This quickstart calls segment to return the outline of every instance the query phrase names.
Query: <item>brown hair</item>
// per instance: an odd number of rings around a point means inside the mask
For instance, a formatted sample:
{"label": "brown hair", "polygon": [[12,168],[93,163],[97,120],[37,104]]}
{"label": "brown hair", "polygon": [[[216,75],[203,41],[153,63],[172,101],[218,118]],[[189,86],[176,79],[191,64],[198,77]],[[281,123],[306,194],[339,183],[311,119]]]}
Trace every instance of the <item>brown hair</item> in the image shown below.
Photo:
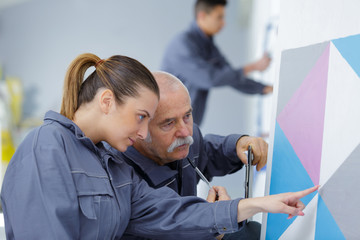
{"label": "brown hair", "polygon": [[[123,104],[126,97],[135,97],[139,96],[139,87],[145,87],[153,92],[159,97],[159,88],[151,72],[142,64],[136,60],[126,56],[116,55],[104,60],[93,54],[89,53],[85,53],[80,55],[72,61],[67,71],[64,84],[62,104],[60,113],[68,118],[72,120],[77,109],[84,103],[92,101],[97,92],[98,89],[104,87],[109,89],[114,93],[116,100],[119,104]],[[88,76],[84,82],[84,75],[88,68],[93,66],[96,67],[95,71]]]}

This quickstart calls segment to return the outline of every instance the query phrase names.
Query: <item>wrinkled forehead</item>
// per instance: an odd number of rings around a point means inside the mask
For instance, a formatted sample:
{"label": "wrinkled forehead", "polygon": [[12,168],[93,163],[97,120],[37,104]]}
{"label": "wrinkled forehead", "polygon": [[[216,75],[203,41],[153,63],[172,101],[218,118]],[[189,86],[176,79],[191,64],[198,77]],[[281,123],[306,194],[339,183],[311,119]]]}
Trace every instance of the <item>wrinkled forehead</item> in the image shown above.
{"label": "wrinkled forehead", "polygon": [[160,99],[154,118],[158,122],[164,121],[165,119],[182,117],[191,110],[191,101],[187,91],[181,88],[179,90],[167,92],[166,94],[162,94],[160,95]]}

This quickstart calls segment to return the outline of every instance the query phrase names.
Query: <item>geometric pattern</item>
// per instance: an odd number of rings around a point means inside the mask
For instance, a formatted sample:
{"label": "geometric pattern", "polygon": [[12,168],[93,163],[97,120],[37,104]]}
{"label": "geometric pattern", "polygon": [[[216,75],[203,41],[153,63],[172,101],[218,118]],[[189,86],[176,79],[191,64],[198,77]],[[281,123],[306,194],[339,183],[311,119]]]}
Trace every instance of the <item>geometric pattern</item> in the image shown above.
{"label": "geometric pattern", "polygon": [[360,196],[360,152],[360,35],[354,35],[304,47],[282,51],[278,94],[273,149],[273,155],[270,179],[270,194],[299,191],[320,184],[320,190],[301,199],[306,206],[304,210],[305,216],[288,219],[286,214],[267,214],[265,234],[267,239],[360,239],[360,219],[358,215],[360,208],[359,200]]}
{"label": "geometric pattern", "polygon": [[323,53],[303,81],[301,85],[294,94],[277,118],[277,120],[294,149],[294,150],[316,186],[319,182],[319,177],[321,158],[321,150],[325,109],[326,91],[328,69],[330,44],[328,44]]}
{"label": "geometric pattern", "polygon": [[[296,218],[293,223],[288,227],[287,231],[284,232],[279,239],[282,240],[289,240],[289,239],[293,240],[314,239],[315,233],[316,219],[316,215],[317,211],[316,211],[318,203],[318,195],[319,197],[318,193],[307,205],[304,211],[305,216]],[[303,230],[306,229],[306,231]],[[307,226],[312,226],[310,227]]]}

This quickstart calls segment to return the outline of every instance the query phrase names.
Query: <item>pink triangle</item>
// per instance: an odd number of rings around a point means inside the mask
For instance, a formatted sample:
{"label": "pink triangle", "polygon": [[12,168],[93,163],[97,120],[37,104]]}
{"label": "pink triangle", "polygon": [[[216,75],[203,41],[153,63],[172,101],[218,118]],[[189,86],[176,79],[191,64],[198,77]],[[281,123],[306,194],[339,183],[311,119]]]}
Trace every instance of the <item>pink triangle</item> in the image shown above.
{"label": "pink triangle", "polygon": [[[329,44],[314,66],[283,110],[277,117],[278,122],[284,133],[293,147],[296,153],[310,177],[316,186],[319,182],[323,134],[325,110],[326,94],[327,80],[329,60]],[[291,81],[291,75],[289,77],[288,81]]]}

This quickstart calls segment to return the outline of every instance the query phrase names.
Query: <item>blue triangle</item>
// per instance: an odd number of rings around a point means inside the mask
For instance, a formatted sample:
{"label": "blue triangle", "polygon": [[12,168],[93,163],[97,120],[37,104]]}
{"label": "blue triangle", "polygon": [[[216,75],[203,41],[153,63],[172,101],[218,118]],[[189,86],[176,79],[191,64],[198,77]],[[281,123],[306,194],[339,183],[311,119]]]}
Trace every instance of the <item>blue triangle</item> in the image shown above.
{"label": "blue triangle", "polygon": [[[274,140],[273,157],[271,171],[270,194],[276,194],[286,192],[290,192],[299,191],[314,186],[310,177],[300,161],[288,140],[277,122],[276,123]],[[267,218],[266,239],[278,239],[295,219],[296,218],[288,219],[286,214],[273,214],[269,213]],[[300,200],[306,205],[307,205],[315,195],[317,193],[312,193]]]}
{"label": "blue triangle", "polygon": [[354,70],[360,78],[360,33],[359,35],[355,35],[344,38],[341,38],[333,40],[332,41],[340,53],[349,64]]}
{"label": "blue triangle", "polygon": [[317,212],[316,226],[315,239],[335,239],[340,240],[345,238],[343,234],[338,226],[329,210],[320,195],[319,194]]}

